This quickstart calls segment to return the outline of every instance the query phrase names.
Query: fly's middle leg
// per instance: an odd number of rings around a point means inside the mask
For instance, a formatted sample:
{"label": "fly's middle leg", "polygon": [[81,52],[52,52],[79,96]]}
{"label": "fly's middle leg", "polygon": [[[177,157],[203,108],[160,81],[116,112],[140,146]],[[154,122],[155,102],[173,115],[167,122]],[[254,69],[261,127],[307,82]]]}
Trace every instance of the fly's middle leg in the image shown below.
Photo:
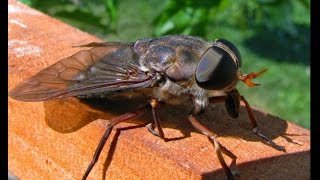
{"label": "fly's middle leg", "polygon": [[[160,123],[160,119],[159,115],[158,110],[160,103],[159,101],[155,99],[151,99],[150,104],[152,108],[152,112],[154,123],[151,123],[146,126],[146,127],[150,133],[161,138],[162,139],[166,140],[165,136],[164,138],[164,133]],[[155,130],[156,127],[158,131]]]}

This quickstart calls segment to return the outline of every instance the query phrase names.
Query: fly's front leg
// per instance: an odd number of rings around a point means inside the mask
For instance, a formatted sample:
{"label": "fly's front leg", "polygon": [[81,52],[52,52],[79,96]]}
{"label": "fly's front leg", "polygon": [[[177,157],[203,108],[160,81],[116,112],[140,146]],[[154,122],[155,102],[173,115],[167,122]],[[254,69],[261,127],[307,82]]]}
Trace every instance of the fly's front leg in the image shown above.
{"label": "fly's front leg", "polygon": [[209,99],[209,102],[212,103],[226,102],[226,105],[225,103],[228,112],[231,117],[235,118],[238,116],[239,108],[241,106],[237,105],[241,102],[240,101],[244,102],[249,116],[249,118],[253,127],[253,130],[254,134],[260,138],[261,138],[266,142],[272,147],[278,150],[283,151],[285,152],[285,148],[282,146],[280,146],[275,143],[269,138],[262,134],[258,129],[258,127],[256,119],[253,113],[252,109],[247,101],[244,97],[240,95],[237,89],[233,89],[227,96],[223,96],[213,97]]}
{"label": "fly's front leg", "polygon": [[253,130],[254,134],[263,139],[270,145],[274,148],[280,151],[282,151],[286,152],[285,148],[282,146],[280,146],[273,142],[272,140],[261,133],[260,132],[258,128],[256,119],[253,113],[252,109],[246,99],[242,96],[241,97],[241,102],[242,100],[245,104],[249,117],[250,120],[253,127]]}
{"label": "fly's front leg", "polygon": [[[160,119],[158,111],[158,106],[159,108],[160,103],[159,101],[155,99],[151,99],[150,104],[152,108],[152,112],[153,116],[154,124],[152,123],[148,124],[146,127],[149,131],[151,133],[156,136],[160,137],[160,138],[165,140],[164,133],[160,123]],[[154,130],[155,126],[157,128],[158,132]]]}
{"label": "fly's front leg", "polygon": [[232,180],[234,175],[238,175],[238,172],[232,172],[226,163],[223,157],[222,152],[224,153],[231,158],[232,158],[232,164],[236,164],[236,159],[237,157],[231,152],[221,145],[217,140],[217,135],[199,122],[193,115],[190,115],[188,118],[192,125],[199,131],[203,134],[206,135],[213,144],[219,161],[225,172],[228,178],[228,180]]}
{"label": "fly's front leg", "polygon": [[149,109],[150,109],[150,105],[149,104],[133,112],[126,113],[117,117],[111,119],[104,134],[99,143],[99,144],[96,149],[92,160],[89,165],[82,179],[83,180],[87,179],[87,178],[93,167],[97,161],[106,142],[109,136],[111,131],[116,124],[123,122],[128,120],[139,116],[143,114]]}

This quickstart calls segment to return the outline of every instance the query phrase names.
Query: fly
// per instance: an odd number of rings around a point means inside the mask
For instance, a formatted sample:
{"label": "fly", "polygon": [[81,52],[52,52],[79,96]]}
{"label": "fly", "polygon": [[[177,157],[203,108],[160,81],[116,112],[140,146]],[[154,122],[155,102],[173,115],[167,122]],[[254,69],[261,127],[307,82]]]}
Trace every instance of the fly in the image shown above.
{"label": "fly", "polygon": [[185,96],[191,97],[192,111],[187,118],[197,130],[208,137],[213,144],[220,163],[229,179],[233,179],[234,174],[225,162],[221,152],[224,148],[216,139],[217,135],[199,122],[198,115],[206,109],[210,103],[224,102],[228,114],[233,118],[237,118],[239,114],[240,102],[244,103],[253,127],[254,134],[265,141],[272,147],[281,151],[285,151],[284,147],[278,145],[259,131],[256,119],[248,102],[236,89],[237,84],[240,80],[250,87],[260,85],[250,81],[263,74],[266,70],[255,73],[244,74],[241,70],[242,62],[240,52],[233,43],[224,39],[219,39],[209,42],[197,37],[176,35],[154,38],[145,38],[132,43],[114,42],[98,43],[94,42],[80,47],[92,47],[88,50],[83,50],[52,65],[42,70],[37,74],[22,82],[9,92],[9,96],[17,100],[30,102],[35,101],[44,101],[59,98],[74,97],[88,97],[141,88],[154,88],[153,92],[149,94],[150,100],[143,107],[111,119],[106,130],[84,175],[82,179],[86,179],[100,155],[102,149],[111,131],[115,125],[141,115],[151,109],[154,121],[146,126],[152,134],[166,140],[164,133],[162,129],[158,112],[159,103],[170,104],[179,101],[183,101]]}

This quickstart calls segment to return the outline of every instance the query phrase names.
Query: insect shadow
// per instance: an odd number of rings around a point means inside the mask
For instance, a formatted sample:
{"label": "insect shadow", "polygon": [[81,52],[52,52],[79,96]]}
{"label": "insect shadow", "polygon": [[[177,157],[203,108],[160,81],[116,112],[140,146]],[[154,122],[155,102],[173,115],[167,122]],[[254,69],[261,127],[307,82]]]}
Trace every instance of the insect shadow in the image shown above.
{"label": "insect shadow", "polygon": [[[45,119],[48,126],[56,131],[63,133],[69,133],[74,132],[97,119],[105,119],[107,121],[117,116],[134,110],[144,105],[148,102],[145,98],[131,99],[119,99],[115,100],[105,99],[89,99],[83,100],[72,97],[73,98],[59,99],[44,102],[45,112]],[[210,105],[207,110],[199,115],[199,118],[203,124],[214,132],[220,137],[233,137],[249,141],[256,141],[265,142],[253,134],[251,124],[248,116],[245,107],[241,106],[238,119],[231,119],[225,109],[224,103],[220,103],[215,105]],[[176,140],[180,140],[186,138],[191,137],[191,133],[198,133],[187,120],[188,112],[191,112],[191,106],[186,105],[176,106],[164,104],[160,106],[159,111],[162,126],[169,141]],[[257,119],[260,130],[267,136],[273,139],[279,136],[283,136],[290,142],[290,138],[284,135],[288,126],[287,122],[269,114],[253,109],[255,115]],[[104,179],[117,145],[117,140],[121,131],[129,130],[137,128],[142,128],[146,125],[152,122],[152,114],[149,112],[134,120],[127,121],[138,125],[115,129],[115,135],[111,142],[111,146],[104,164],[103,175]],[[180,131],[182,135],[174,136],[166,134],[166,128],[176,129]],[[208,176],[212,177],[212,172]],[[209,141],[207,146],[210,146]]]}
{"label": "insect shadow", "polygon": [[[276,158],[272,157],[260,159],[253,161],[243,163],[236,165],[241,173],[241,179],[300,179],[310,179],[310,151],[300,151],[302,152],[284,154]],[[204,180],[220,179],[224,179],[223,169],[212,172],[208,172],[203,174],[201,179]],[[259,178],[253,178],[255,177],[261,177]],[[299,162],[296,160],[299,159]]]}
{"label": "insect shadow", "polygon": [[[82,100],[77,98],[67,98],[65,99],[58,99],[44,102],[45,110],[45,117],[47,125],[51,128],[61,133],[70,133],[76,131],[86,125],[97,119],[105,119],[106,121],[117,116],[134,110],[146,104],[147,100],[141,98],[129,100],[125,99],[112,100],[108,99],[100,99],[98,98]],[[198,116],[202,123],[220,136],[229,136],[241,138],[250,141],[261,141],[260,139],[253,135],[251,129],[252,129],[251,124],[244,106],[240,108],[239,118],[233,119],[228,116],[223,103],[220,103],[215,105],[211,105],[208,109]],[[190,132],[196,132],[187,120],[188,112],[191,112],[191,107],[184,105],[177,106],[164,104],[160,106],[159,110],[162,128],[171,128],[179,130],[183,135],[185,137],[190,137]],[[284,134],[288,126],[286,121],[266,113],[254,109],[254,113],[258,121],[259,129],[269,137],[273,139]],[[151,112],[147,112],[144,116],[127,121],[129,122],[139,124],[147,124],[152,122],[152,117]]]}
{"label": "insect shadow", "polygon": [[[107,121],[122,114],[134,111],[134,110],[147,104],[148,100],[144,98],[126,99],[122,99],[117,96],[118,100],[104,99],[99,98],[85,99],[69,98],[52,100],[44,102],[45,112],[45,120],[47,125],[54,130],[63,133],[70,133],[76,131],[86,125],[98,119],[103,119]],[[179,129],[182,134],[182,137],[174,137],[166,139],[169,141],[182,139],[186,137],[190,137],[190,132],[195,130],[187,122],[187,126],[178,122],[180,121],[187,120],[185,112],[187,107],[173,107],[169,105],[162,105],[159,110],[162,122],[162,126],[165,128]],[[139,117],[127,121],[127,122],[144,125],[151,123],[153,119],[151,111]],[[190,113],[192,111],[188,108]],[[174,120],[170,119],[174,118]]]}

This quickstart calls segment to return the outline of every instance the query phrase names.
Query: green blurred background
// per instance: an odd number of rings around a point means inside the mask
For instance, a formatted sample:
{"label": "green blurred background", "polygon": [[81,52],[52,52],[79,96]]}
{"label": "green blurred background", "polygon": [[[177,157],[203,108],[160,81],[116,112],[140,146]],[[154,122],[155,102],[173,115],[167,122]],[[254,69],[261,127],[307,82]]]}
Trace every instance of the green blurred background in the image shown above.
{"label": "green blurred background", "polygon": [[199,36],[211,41],[217,38],[225,38],[236,44],[242,54],[243,64],[243,72],[248,73],[266,68],[270,69],[263,75],[254,81],[263,85],[255,88],[248,88],[242,83],[238,83],[239,91],[247,98],[251,105],[279,117],[296,123],[310,129],[310,0],[254,0],[250,1],[244,0],[212,0],[204,1],[182,0],[117,0],[93,0],[89,1],[81,0],[57,0],[53,1],[33,0],[20,0],[25,4],[44,12],[54,17],[108,41],[134,41],[143,37],[152,37],[170,34],[182,34]]}

